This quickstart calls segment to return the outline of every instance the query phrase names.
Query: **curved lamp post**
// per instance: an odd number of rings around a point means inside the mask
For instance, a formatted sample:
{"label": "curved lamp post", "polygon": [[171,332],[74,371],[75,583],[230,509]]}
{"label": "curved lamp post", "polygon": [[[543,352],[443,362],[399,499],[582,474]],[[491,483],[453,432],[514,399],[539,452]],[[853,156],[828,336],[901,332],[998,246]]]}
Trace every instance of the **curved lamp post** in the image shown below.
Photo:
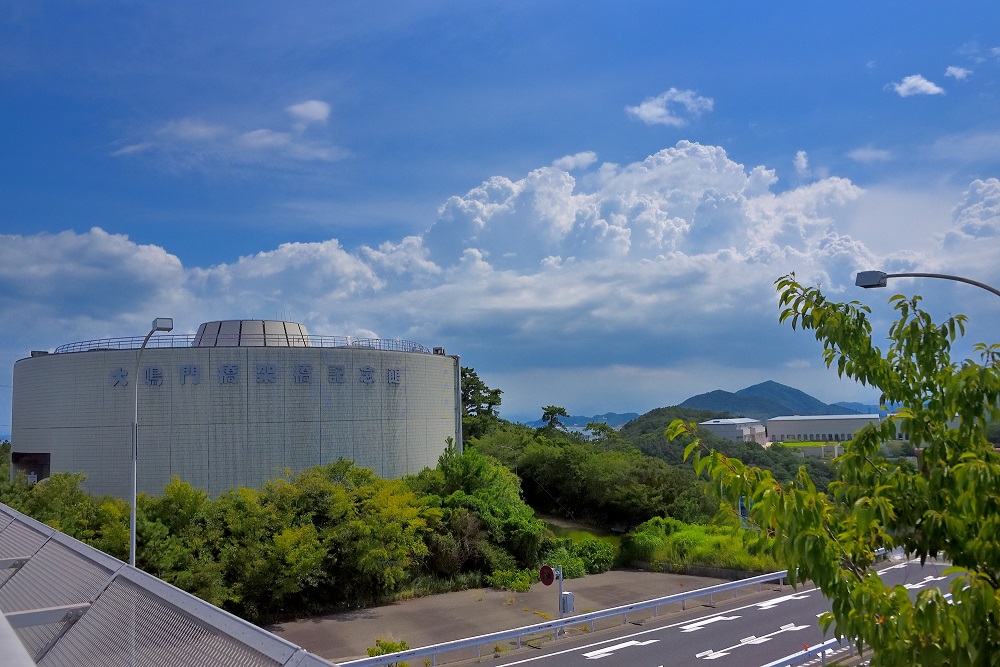
{"label": "curved lamp post", "polygon": [[158,331],[169,332],[174,328],[172,318],[155,318],[152,323],[152,328],[145,337],[138,351],[135,365],[134,384],[134,415],[132,427],[132,499],[130,517],[130,541],[129,564],[134,567],[136,562],[136,517],[137,495],[137,462],[138,440],[138,394],[140,361],[142,353],[153,334]]}
{"label": "curved lamp post", "polygon": [[944,279],[966,283],[976,286],[1000,296],[1000,290],[981,282],[963,277],[945,274],[931,273],[900,273],[890,274],[880,271],[874,270],[872,271],[863,271],[858,273],[856,279],[856,286],[864,288],[872,288],[887,287],[887,278],[906,277],[924,277]]}

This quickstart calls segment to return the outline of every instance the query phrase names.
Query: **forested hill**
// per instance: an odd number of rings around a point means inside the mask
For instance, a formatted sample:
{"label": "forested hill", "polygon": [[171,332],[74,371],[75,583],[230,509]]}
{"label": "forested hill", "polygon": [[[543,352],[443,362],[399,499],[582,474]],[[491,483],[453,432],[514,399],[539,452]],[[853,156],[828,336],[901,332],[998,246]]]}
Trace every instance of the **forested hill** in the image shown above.
{"label": "forested hill", "polygon": [[679,407],[710,411],[718,413],[727,413],[731,416],[740,416],[758,419],[762,421],[776,416],[857,414],[857,411],[838,405],[828,405],[797,389],[772,381],[767,381],[733,392],[718,390],[692,397],[681,403]]}
{"label": "forested hill", "polygon": [[[626,440],[642,450],[648,453],[657,449],[665,443],[664,431],[674,419],[681,419],[687,422],[701,422],[711,419],[729,417],[729,413],[688,408],[676,406],[655,409],[640,416],[624,425],[620,430],[620,435]],[[680,461],[670,461],[675,464]]]}
{"label": "forested hill", "polygon": [[[683,461],[684,442],[670,442],[665,435],[666,427],[675,419],[681,419],[687,422],[701,422],[711,419],[733,416],[726,413],[672,406],[653,410],[626,424],[620,431],[621,437],[647,455],[660,459],[670,464],[686,467],[691,464]],[[801,466],[805,466],[813,481],[823,489],[833,479],[832,470],[828,464],[818,458],[804,458],[793,450],[779,446],[765,449],[756,443],[736,442],[721,438],[709,432],[699,432],[705,447],[739,459],[745,463],[770,470],[779,481],[787,481],[793,478]]]}

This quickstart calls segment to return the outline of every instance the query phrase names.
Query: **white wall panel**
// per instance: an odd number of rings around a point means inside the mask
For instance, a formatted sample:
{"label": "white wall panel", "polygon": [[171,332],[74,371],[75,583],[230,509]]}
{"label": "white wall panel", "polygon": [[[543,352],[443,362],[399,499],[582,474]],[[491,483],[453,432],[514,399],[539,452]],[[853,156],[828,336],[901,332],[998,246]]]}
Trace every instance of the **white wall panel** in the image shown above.
{"label": "white wall panel", "polygon": [[[173,474],[215,495],[235,486],[260,486],[287,467],[293,471],[345,457],[386,477],[396,477],[435,465],[448,437],[456,434],[455,358],[429,354],[392,352],[356,347],[201,347],[149,348],[143,352],[138,376],[140,437],[139,484],[142,491],[156,494]],[[134,406],[136,350],[103,350],[54,354],[20,360],[14,367],[12,443],[14,453],[50,453],[50,472],[85,472],[89,491],[129,497],[131,485],[131,428]],[[257,382],[257,365],[270,366],[269,382]],[[149,385],[144,371],[155,366],[159,384]],[[303,367],[310,369],[308,381],[301,381]]]}

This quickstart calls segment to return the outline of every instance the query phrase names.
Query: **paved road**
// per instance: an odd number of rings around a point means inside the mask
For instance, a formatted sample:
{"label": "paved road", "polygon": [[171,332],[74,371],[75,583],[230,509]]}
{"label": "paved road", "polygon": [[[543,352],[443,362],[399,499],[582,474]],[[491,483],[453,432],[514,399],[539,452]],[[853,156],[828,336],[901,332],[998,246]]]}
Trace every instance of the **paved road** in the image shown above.
{"label": "paved road", "polygon": [[[283,637],[326,659],[339,662],[366,656],[367,647],[375,646],[375,639],[404,640],[413,648],[540,623],[551,618],[558,618],[558,587],[535,583],[529,592],[517,593],[487,589],[476,589],[417,598],[383,606],[360,609],[275,625],[268,628]],[[721,579],[639,571],[613,571],[565,581],[565,589],[575,593],[577,613],[600,610],[722,583]],[[666,614],[680,610],[680,604],[661,607],[660,614]]]}
{"label": "paved road", "polygon": [[[605,631],[590,640],[575,638],[549,643],[529,656],[524,650],[500,657],[493,663],[499,666],[530,665],[537,667],[562,667],[592,665],[594,660],[601,660],[600,667],[670,667],[686,665],[713,667],[744,667],[764,664],[799,651],[806,645],[816,645],[825,640],[817,625],[817,616],[829,608],[829,603],[818,590],[810,587],[794,591],[786,587],[784,591],[750,601],[731,600],[717,607],[663,621],[652,619],[641,628],[631,626]],[[878,569],[886,583],[904,585],[914,593],[929,585],[947,590],[949,580],[942,573],[948,564],[929,562],[922,568],[919,561],[901,561],[886,564]]]}

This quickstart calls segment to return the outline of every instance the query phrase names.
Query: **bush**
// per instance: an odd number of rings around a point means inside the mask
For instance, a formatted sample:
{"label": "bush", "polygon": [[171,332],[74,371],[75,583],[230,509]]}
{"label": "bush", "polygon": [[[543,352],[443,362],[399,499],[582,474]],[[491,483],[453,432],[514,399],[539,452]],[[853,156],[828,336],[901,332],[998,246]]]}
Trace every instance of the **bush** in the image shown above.
{"label": "bush", "polygon": [[587,574],[587,569],[583,559],[571,551],[572,547],[560,546],[546,554],[543,560],[549,565],[554,568],[562,565],[563,577],[569,579],[582,577]]}
{"label": "bush", "polygon": [[670,568],[680,570],[691,565],[732,569],[756,572],[782,569],[772,554],[773,540],[765,535],[732,526],[715,526],[687,525],[672,519],[657,518],[640,525],[636,530],[624,537],[622,544],[622,558],[627,562],[639,561],[647,564],[654,569]]}
{"label": "bush", "polygon": [[[387,640],[376,639],[376,646],[367,648],[367,652],[369,656],[373,657],[386,655],[410,649],[406,641],[402,640],[398,643]],[[408,667],[408,662],[393,662],[387,663],[388,667]]]}
{"label": "bush", "polygon": [[575,555],[582,559],[587,573],[594,574],[605,572],[611,569],[616,557],[616,549],[609,543],[595,539],[588,539],[576,544],[573,550]]}
{"label": "bush", "polygon": [[623,538],[621,550],[622,558],[625,562],[639,561],[648,563],[652,561],[656,552],[661,548],[664,542],[663,536],[654,532],[641,530],[642,525],[634,531],[628,534]]}
{"label": "bush", "polygon": [[524,569],[522,570],[499,570],[485,577],[485,580],[488,585],[499,590],[508,590],[516,592],[525,592],[529,590],[537,575],[532,569]]}
{"label": "bush", "polygon": [[514,570],[518,569],[517,559],[508,551],[502,547],[485,539],[482,539],[478,541],[476,546],[481,560],[483,570],[489,573],[508,570]]}

